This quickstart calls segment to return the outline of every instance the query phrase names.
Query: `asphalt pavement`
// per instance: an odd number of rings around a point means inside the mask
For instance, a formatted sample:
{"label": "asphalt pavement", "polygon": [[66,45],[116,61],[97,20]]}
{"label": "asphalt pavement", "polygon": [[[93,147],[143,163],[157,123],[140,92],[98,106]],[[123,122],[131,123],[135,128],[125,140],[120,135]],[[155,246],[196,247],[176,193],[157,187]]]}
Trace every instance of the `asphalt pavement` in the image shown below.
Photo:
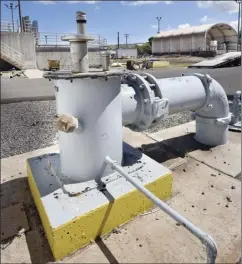
{"label": "asphalt pavement", "polygon": [[[34,101],[51,100],[55,98],[54,93],[54,82],[44,79],[34,79],[20,78],[16,77],[13,79],[5,78],[1,78],[1,103],[8,103],[24,101]],[[177,77],[182,75],[180,74],[199,73],[206,73],[210,75],[215,79],[222,85],[228,95],[232,94],[238,90],[241,90],[242,69],[240,65],[239,67],[226,68],[216,69],[190,69],[184,68],[162,69],[147,70],[157,78],[162,78]]]}

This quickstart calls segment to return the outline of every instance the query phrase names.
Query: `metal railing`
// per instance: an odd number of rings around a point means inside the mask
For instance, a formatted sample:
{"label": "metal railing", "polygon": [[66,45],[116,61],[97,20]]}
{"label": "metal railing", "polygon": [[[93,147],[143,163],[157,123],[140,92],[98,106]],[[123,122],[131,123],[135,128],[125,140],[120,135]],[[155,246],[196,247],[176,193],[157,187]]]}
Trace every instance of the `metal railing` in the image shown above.
{"label": "metal railing", "polygon": [[[60,38],[65,35],[69,35],[71,33],[55,33],[39,32],[36,37],[38,39],[37,44],[37,45],[42,46],[46,45],[63,46],[69,46],[69,42],[60,40],[62,39]],[[88,42],[88,47],[107,47],[107,40],[100,35],[98,34],[91,34],[91,36],[95,39],[93,40]]]}
{"label": "metal railing", "polygon": [[19,66],[23,66],[24,64],[24,62],[22,54],[18,51],[17,51],[9,46],[2,42],[1,43],[1,57],[11,60],[11,62],[15,63]]}
{"label": "metal railing", "polygon": [[10,32],[20,32],[20,28],[18,20],[11,21],[13,20],[10,19],[1,19],[1,31]]}

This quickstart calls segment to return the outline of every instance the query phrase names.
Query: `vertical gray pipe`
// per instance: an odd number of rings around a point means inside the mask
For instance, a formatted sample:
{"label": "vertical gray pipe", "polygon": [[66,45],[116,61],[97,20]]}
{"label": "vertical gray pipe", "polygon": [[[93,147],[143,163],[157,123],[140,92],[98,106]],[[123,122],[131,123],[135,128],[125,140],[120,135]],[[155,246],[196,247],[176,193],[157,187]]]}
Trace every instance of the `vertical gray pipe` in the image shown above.
{"label": "vertical gray pipe", "polygon": [[[88,51],[87,45],[87,41],[72,41],[71,44],[70,50],[72,61],[72,72],[75,73],[83,73],[88,72],[89,68]],[[79,34],[85,35],[86,33],[86,14],[83,12],[80,11],[76,12],[77,32]]]}
{"label": "vertical gray pipe", "polygon": [[80,11],[76,12],[76,18],[77,28],[77,32],[78,34],[82,34],[85,35],[86,33],[86,22],[87,22],[86,18],[86,14],[83,12]]}

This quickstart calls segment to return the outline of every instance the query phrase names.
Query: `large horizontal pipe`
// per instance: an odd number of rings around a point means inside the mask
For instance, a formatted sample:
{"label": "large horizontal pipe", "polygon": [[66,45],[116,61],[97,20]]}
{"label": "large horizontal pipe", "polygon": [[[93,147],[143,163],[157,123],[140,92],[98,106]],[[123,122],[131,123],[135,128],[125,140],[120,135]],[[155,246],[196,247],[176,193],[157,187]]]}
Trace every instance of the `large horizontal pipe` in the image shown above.
{"label": "large horizontal pipe", "polygon": [[206,96],[206,92],[205,88],[200,79],[194,76],[184,76],[182,77],[158,79],[156,79],[163,97],[168,98],[169,102],[169,114],[172,114],[188,110],[195,110],[201,108],[205,104]]}
{"label": "large horizontal pipe", "polygon": [[122,82],[123,116],[123,125],[132,125],[141,130],[147,129],[155,120],[160,120],[166,115],[181,112],[188,110],[196,112],[196,140],[204,144],[214,146],[227,143],[228,139],[228,126],[230,121],[229,104],[226,94],[223,88],[218,82],[207,75],[198,74],[194,74],[190,76],[186,76],[171,78],[157,79],[151,75],[146,73],[136,74],[130,73],[125,76]]}

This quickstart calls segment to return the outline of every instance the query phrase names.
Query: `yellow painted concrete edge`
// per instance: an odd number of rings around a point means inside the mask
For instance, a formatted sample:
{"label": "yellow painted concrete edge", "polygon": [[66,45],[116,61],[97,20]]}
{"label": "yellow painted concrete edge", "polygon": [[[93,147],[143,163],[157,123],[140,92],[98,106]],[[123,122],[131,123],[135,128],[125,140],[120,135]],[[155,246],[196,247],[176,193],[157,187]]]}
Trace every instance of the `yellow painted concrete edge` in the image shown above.
{"label": "yellow painted concrete edge", "polygon": [[[94,210],[73,219],[67,223],[57,228],[53,229],[50,224],[48,217],[44,209],[39,192],[37,188],[30,168],[27,161],[28,178],[31,191],[47,236],[47,238],[55,260],[59,260],[65,257],[88,244],[97,237],[108,233],[118,226],[127,222],[152,207],[153,203],[137,190],[135,190],[120,197],[113,202],[104,205]],[[146,185],[149,190],[158,197],[163,200],[168,199],[172,193],[172,174],[170,173],[162,176],[153,182]]]}

